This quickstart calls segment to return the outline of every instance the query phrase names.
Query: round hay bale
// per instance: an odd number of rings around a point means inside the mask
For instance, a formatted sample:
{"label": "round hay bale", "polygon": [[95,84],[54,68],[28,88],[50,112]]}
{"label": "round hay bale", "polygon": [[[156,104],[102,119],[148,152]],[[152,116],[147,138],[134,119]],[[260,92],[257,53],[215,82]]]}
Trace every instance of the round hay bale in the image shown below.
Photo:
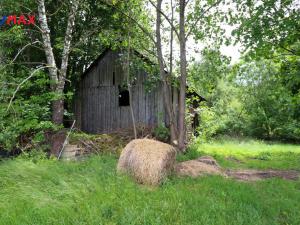
{"label": "round hay bale", "polygon": [[118,172],[122,172],[127,173],[133,176],[138,183],[150,185],[159,185],[172,171],[174,167],[176,156],[176,150],[170,145],[157,141],[149,139],[137,139],[128,143],[121,153],[117,167]]}

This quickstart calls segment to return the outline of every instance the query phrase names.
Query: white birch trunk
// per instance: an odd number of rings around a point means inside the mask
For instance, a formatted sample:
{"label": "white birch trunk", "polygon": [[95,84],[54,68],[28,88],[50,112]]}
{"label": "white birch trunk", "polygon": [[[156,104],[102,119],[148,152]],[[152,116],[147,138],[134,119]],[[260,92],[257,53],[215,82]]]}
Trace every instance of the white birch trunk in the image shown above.
{"label": "white birch trunk", "polygon": [[47,63],[49,67],[49,73],[51,81],[51,89],[55,92],[56,88],[58,81],[58,71],[55,60],[51,43],[50,34],[50,29],[49,29],[46,15],[45,2],[44,0],[38,0],[38,12],[40,25],[42,33],[43,45],[46,57]]}

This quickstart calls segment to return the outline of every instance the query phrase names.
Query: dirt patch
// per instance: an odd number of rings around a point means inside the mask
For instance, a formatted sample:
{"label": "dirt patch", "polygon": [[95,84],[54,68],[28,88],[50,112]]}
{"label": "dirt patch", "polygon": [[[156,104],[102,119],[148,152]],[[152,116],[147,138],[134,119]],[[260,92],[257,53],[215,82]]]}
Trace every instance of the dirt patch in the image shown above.
{"label": "dirt patch", "polygon": [[240,164],[244,163],[244,162],[232,156],[228,156],[230,157],[226,157],[226,161],[227,160]]}
{"label": "dirt patch", "polygon": [[179,163],[176,164],[175,169],[176,174],[180,176],[187,176],[196,177],[207,174],[219,175],[226,176],[226,174],[222,171],[220,167],[217,163],[215,159],[209,156],[205,156],[199,158],[195,160],[191,160]]}
{"label": "dirt patch", "polygon": [[247,169],[249,170],[227,170],[226,173],[228,176],[238,180],[247,181],[255,181],[270,178],[275,178],[275,177],[284,179],[289,180],[297,180],[299,177],[299,173],[298,171],[288,170],[251,170]]}
{"label": "dirt patch", "polygon": [[179,163],[176,164],[175,169],[176,174],[180,176],[187,176],[196,177],[207,174],[216,175],[220,175],[226,177],[230,177],[237,180],[244,181],[254,181],[271,178],[275,178],[275,177],[284,179],[289,180],[295,180],[299,179],[299,175],[300,175],[299,171],[291,170],[253,170],[249,169],[239,170],[225,170],[220,167],[217,163],[215,159],[209,156],[205,156],[199,158],[195,160],[191,160]]}

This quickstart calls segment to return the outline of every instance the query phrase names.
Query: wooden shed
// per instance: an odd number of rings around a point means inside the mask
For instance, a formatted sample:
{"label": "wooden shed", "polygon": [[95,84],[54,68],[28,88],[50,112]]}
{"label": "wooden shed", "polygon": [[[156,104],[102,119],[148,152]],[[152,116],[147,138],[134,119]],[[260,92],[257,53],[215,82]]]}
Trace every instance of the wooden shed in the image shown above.
{"label": "wooden shed", "polygon": [[132,88],[132,98],[130,102],[128,90],[122,88],[126,78],[125,73],[121,64],[121,52],[107,49],[99,56],[85,72],[82,76],[76,92],[75,109],[75,115],[77,127],[86,132],[91,133],[105,133],[114,132],[126,128],[132,128],[132,120],[129,103],[132,103],[136,124],[149,127],[153,127],[160,122],[165,122],[166,118],[165,114],[162,90],[162,86],[160,82],[149,92],[146,91],[145,83],[148,77],[147,73],[140,68],[135,75],[136,79]]}

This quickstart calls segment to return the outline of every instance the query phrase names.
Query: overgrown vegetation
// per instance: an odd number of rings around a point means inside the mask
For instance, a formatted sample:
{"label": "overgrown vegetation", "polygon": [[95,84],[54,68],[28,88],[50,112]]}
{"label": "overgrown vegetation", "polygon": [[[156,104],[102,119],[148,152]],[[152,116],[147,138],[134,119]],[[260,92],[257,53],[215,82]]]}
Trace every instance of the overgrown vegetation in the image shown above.
{"label": "overgrown vegetation", "polygon": [[[79,77],[106,47],[140,52],[138,59],[126,54],[128,74],[127,87],[134,85],[136,69],[143,65],[148,73],[147,92],[155,85],[162,83],[169,124],[159,124],[155,130],[149,132],[159,140],[177,142],[180,150],[184,150],[186,146],[186,130],[186,121],[191,122],[197,111],[199,115],[198,137],[193,140],[185,154],[178,155],[178,161],[194,159],[202,155],[211,155],[225,168],[239,168],[300,170],[300,145],[283,143],[300,143],[300,6],[297,0],[280,1],[276,0],[253,1],[245,0],[220,1],[216,0],[179,1],[145,0],[64,1],[34,0],[19,1],[1,0],[0,14],[6,16],[8,12],[18,16],[35,13],[39,15],[34,26],[5,24],[4,17],[0,21],[0,154],[8,158],[0,159],[0,224],[6,225],[25,224],[91,224],[213,224],[300,225],[300,181],[273,179],[250,183],[245,183],[216,176],[208,176],[195,179],[172,177],[157,189],[138,185],[127,177],[116,174],[116,162],[120,151],[129,140],[116,135],[90,135],[82,133],[73,133],[70,137],[70,144],[76,144],[93,154],[82,161],[69,162],[57,161],[54,156],[50,156],[50,144],[58,148],[54,140],[46,140],[49,135],[70,125],[74,119],[72,112]],[[221,53],[222,46],[240,43],[244,54],[238,62],[233,62]],[[203,101],[196,108],[186,107],[185,103],[193,104],[194,99],[186,99],[186,86],[201,96]],[[179,105],[172,105],[171,86],[179,89]],[[186,48],[189,40],[201,43],[202,50]],[[147,129],[142,125],[141,133],[140,137],[145,137]],[[237,139],[220,138],[226,135]],[[178,118],[172,110],[178,110]],[[226,31],[232,29],[231,35]]]}
{"label": "overgrown vegetation", "polygon": [[191,66],[191,82],[199,93],[207,99],[200,107],[200,125],[198,129],[199,133],[203,140],[207,140],[213,136],[222,135],[247,136],[269,140],[300,142],[300,87],[299,72],[300,64],[299,57],[295,56],[279,56],[274,59],[261,59],[258,61],[243,61],[233,66],[228,65],[228,59],[221,55],[219,51],[203,51],[205,56],[201,63],[196,63]]}
{"label": "overgrown vegetation", "polygon": [[[180,149],[185,147],[184,139],[185,127],[184,112],[190,112],[185,105],[185,87],[189,86],[207,100],[195,110],[200,113],[200,125],[197,130],[204,141],[218,135],[248,136],[263,139],[296,142],[300,142],[300,84],[299,5],[296,0],[286,1],[268,0],[258,3],[246,0],[218,1],[186,1],[180,0],[178,5],[173,1],[132,0],[128,1],[81,1],[77,10],[77,1],[66,3],[41,0],[37,1],[27,0],[25,4],[8,0],[1,0],[0,12],[3,16],[12,11],[15,16],[34,12],[41,17],[45,14],[50,32],[48,42],[41,32],[45,24],[36,17],[36,26],[11,25],[3,23],[0,29],[0,152],[19,152],[49,148],[44,145],[45,133],[68,126],[72,123],[74,95],[80,76],[102,51],[108,47],[139,52],[141,57],[128,57],[131,70],[130,81],[134,85],[135,70],[142,64],[150,74],[147,85],[147,91],[160,82],[180,88],[181,103],[175,107],[181,111],[180,116],[165,126],[169,128],[170,140],[180,139]],[[245,53],[240,61],[232,65],[229,58],[222,55],[220,49],[226,45],[232,45],[238,41]],[[200,53],[197,48],[185,51],[186,40],[193,40],[205,46]],[[160,126],[155,130],[162,140],[166,140],[167,132]],[[170,88],[164,90],[166,103],[170,102]],[[54,60],[50,60],[44,53],[52,51]],[[230,34],[225,31],[224,23],[233,30]],[[175,115],[170,103],[169,108],[171,118]],[[180,57],[175,50],[177,46],[181,51]],[[58,116],[54,121],[53,115]],[[140,60],[144,62],[133,63]],[[180,37],[180,32],[185,38]]]}
{"label": "overgrown vegetation", "polygon": [[106,134],[96,135],[88,134],[81,132],[72,132],[69,138],[69,143],[73,145],[77,145],[81,150],[80,151],[80,155],[83,157],[90,154],[113,154],[118,156],[121,152],[125,145],[132,139],[132,135],[130,136],[122,136],[119,134]]}

